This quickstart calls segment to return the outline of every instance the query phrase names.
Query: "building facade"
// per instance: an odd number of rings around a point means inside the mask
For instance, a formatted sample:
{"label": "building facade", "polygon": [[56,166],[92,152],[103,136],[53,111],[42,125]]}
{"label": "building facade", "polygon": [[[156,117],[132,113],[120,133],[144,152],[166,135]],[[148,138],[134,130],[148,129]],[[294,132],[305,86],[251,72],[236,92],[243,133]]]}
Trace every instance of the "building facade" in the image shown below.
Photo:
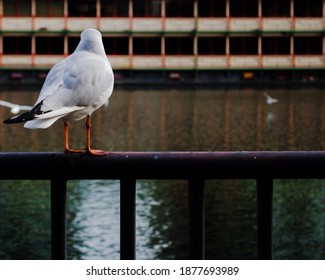
{"label": "building facade", "polygon": [[3,75],[0,81],[6,77],[13,80],[22,80],[31,78],[42,79],[54,63],[71,53],[78,43],[80,32],[87,28],[97,28],[102,32],[104,44],[118,82],[139,81],[195,81],[199,83],[245,81],[285,81],[290,80],[311,82],[324,80],[325,52],[324,27],[325,23],[325,0],[98,0],[0,0],[0,70]]}

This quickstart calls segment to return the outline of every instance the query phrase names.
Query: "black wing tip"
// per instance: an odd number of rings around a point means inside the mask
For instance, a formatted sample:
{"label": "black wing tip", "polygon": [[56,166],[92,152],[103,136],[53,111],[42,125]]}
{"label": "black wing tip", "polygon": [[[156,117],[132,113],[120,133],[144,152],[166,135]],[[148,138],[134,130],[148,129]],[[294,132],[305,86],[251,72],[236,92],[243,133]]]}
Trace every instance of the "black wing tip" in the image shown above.
{"label": "black wing tip", "polygon": [[12,120],[12,118],[10,118],[5,120],[4,119],[3,123],[8,124],[13,123]]}
{"label": "black wing tip", "polygon": [[24,113],[7,119],[2,122],[6,124],[19,123],[26,122],[30,120],[33,120],[35,115],[43,113],[40,109],[43,102],[42,100],[41,102],[37,104],[29,111]]}
{"label": "black wing tip", "polygon": [[15,116],[7,119],[3,121],[3,123],[8,124],[16,123],[20,123],[28,121],[33,119],[33,116],[30,111],[25,113],[24,113],[20,115]]}

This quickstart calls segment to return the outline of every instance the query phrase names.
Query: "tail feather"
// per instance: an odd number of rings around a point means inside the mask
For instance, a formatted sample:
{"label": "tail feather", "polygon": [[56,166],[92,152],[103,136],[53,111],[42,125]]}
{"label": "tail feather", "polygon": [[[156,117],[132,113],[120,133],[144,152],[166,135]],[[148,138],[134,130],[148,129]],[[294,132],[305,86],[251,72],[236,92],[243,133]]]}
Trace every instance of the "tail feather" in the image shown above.
{"label": "tail feather", "polygon": [[31,111],[24,113],[20,115],[15,116],[7,119],[2,122],[8,124],[15,123],[19,123],[28,121],[33,119],[34,117],[34,116],[31,112]]}
{"label": "tail feather", "polygon": [[32,120],[33,120],[35,115],[40,112],[40,108],[42,104],[42,102],[40,102],[31,110],[22,114],[15,116],[14,116],[3,121],[3,123],[9,124],[13,123],[17,123],[26,122]]}

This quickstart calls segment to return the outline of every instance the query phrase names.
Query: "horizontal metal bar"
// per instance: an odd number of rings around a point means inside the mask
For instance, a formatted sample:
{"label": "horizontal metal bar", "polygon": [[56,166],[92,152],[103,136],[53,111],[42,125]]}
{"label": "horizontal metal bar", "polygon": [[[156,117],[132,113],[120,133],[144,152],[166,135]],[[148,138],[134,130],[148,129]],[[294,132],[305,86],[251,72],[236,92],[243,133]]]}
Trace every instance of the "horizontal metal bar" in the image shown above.
{"label": "horizontal metal bar", "polygon": [[319,166],[325,166],[325,151],[269,151],[265,152],[111,152],[106,156],[96,157],[80,154],[50,153],[0,153],[0,179],[54,179],[58,173],[66,179],[120,179],[126,176],[138,179],[188,179],[200,177],[206,179],[251,179],[267,177],[278,178],[325,178],[325,173]]}

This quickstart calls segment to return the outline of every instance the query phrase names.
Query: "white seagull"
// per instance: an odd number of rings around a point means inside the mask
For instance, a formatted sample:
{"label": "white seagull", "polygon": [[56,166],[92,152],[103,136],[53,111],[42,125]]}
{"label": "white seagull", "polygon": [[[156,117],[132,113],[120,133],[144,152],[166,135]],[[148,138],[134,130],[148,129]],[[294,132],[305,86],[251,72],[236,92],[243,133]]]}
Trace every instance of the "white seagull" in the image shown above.
{"label": "white seagull", "polygon": [[[107,155],[104,151],[90,149],[91,114],[107,102],[112,93],[114,84],[114,75],[110,63],[107,58],[102,40],[102,35],[98,30],[92,29],[86,29],[81,33],[79,45],[71,55],[55,64],[49,72],[45,80],[36,103],[30,111],[10,118],[3,121],[7,124],[25,122],[24,127],[31,129],[45,129],[49,127],[56,121],[60,119],[64,122],[64,132],[65,152],[84,152],[91,155]],[[86,124],[87,138],[85,150],[74,150],[69,148],[68,134],[69,122],[75,122],[85,118],[86,116]]]}
{"label": "white seagull", "polygon": [[0,105],[3,106],[10,108],[11,113],[16,114],[17,114],[21,111],[28,111],[32,109],[34,107],[26,105],[21,105],[17,104],[2,100],[0,100]]}
{"label": "white seagull", "polygon": [[274,104],[274,103],[278,102],[278,100],[274,98],[273,98],[265,92],[264,91],[264,95],[266,99],[266,103],[270,105]]}

